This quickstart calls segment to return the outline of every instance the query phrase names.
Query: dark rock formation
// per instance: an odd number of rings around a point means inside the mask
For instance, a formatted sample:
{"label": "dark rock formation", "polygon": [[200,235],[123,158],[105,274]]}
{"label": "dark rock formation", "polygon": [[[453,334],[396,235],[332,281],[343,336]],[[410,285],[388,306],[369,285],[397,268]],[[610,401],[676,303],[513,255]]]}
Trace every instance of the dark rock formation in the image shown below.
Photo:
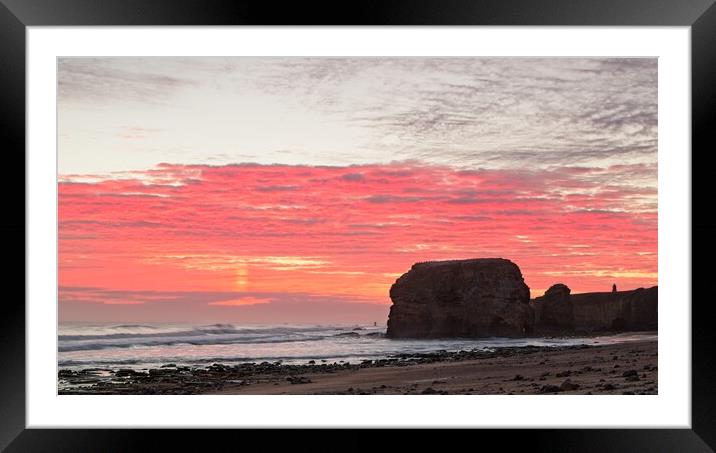
{"label": "dark rock formation", "polygon": [[591,332],[596,331],[623,331],[656,330],[658,323],[658,286],[646,289],[642,288],[630,291],[625,291],[577,294],[571,295],[574,317],[574,326],[577,331]]}
{"label": "dark rock formation", "polygon": [[551,287],[543,296],[536,298],[529,303],[535,313],[534,332],[539,333],[560,333],[583,332],[657,330],[658,287],[644,288],[628,291],[620,291],[574,294],[570,294],[570,289],[561,283]]}
{"label": "dark rock formation", "polygon": [[523,336],[531,332],[534,314],[529,306],[529,290],[517,265],[506,259],[492,258],[418,263],[396,281],[390,289],[390,296],[393,302],[389,315],[387,336],[394,338],[425,337],[475,337],[498,336]]}
{"label": "dark rock formation", "polygon": [[570,289],[564,284],[559,283],[550,287],[543,296],[535,298],[530,304],[534,311],[535,315],[535,329],[539,332],[571,332],[574,328],[573,304],[570,298]]}
{"label": "dark rock formation", "polygon": [[528,288],[517,265],[507,259],[491,258],[418,263],[396,281],[390,289],[390,296],[393,302],[389,315],[387,336],[393,338],[475,337],[500,336],[518,337],[534,333],[557,335],[579,333],[651,330],[657,330],[658,287],[628,291],[616,291],[614,285],[611,292],[575,294],[564,284],[555,284],[541,296],[530,301]]}

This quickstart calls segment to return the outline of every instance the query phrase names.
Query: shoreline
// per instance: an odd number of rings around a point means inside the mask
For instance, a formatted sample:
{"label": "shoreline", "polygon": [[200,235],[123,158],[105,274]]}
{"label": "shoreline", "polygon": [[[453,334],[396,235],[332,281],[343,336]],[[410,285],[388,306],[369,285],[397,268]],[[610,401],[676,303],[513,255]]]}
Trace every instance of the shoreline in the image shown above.
{"label": "shoreline", "polygon": [[294,365],[267,362],[230,365],[216,363],[206,367],[188,367],[169,364],[143,372],[127,369],[113,371],[96,368],[77,370],[61,369],[57,377],[73,386],[58,389],[58,395],[135,394],[249,394],[257,395],[280,394],[360,394],[575,394],[658,394],[658,340],[602,345],[504,347],[495,349],[398,355],[393,358],[365,361],[359,364],[321,363]]}

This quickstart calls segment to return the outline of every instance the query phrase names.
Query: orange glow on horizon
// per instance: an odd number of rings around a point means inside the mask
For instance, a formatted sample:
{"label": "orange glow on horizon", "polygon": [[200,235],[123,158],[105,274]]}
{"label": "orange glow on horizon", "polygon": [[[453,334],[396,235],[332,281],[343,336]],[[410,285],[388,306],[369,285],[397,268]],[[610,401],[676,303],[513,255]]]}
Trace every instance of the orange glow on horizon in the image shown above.
{"label": "orange glow on horizon", "polygon": [[270,298],[244,297],[245,298],[228,300],[207,303],[212,306],[238,306],[251,305],[262,304],[271,302]]}

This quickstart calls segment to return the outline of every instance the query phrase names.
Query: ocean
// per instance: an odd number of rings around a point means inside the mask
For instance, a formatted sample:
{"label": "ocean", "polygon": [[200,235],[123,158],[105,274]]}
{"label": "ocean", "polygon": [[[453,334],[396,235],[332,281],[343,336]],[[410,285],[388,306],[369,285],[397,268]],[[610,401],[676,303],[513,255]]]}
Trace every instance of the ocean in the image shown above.
{"label": "ocean", "polygon": [[348,362],[355,363],[405,354],[507,347],[532,346],[554,346],[612,344],[642,340],[656,340],[656,332],[641,332],[589,337],[535,338],[512,339],[508,338],[397,340],[385,338],[385,326],[361,325],[255,325],[221,324],[200,325],[176,324],[63,323],[59,325],[58,346],[58,368],[63,369],[98,368],[115,370],[121,368],[148,369],[171,363],[181,366],[207,366],[213,363],[232,364],[251,362],[281,362],[285,364],[305,364],[312,359],[318,363]]}

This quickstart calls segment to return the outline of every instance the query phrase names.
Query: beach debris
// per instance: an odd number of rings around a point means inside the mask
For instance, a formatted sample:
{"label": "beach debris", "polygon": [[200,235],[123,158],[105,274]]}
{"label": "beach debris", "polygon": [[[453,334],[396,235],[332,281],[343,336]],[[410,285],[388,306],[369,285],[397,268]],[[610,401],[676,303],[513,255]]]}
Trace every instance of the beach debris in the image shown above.
{"label": "beach debris", "polygon": [[437,394],[441,393],[431,387],[429,387],[420,392],[422,393],[421,394],[427,395],[436,394]]}
{"label": "beach debris", "polygon": [[561,387],[551,384],[546,384],[548,385],[543,385],[540,389],[540,393],[557,393],[562,391]]}
{"label": "beach debris", "polygon": [[563,391],[570,391],[578,389],[581,385],[571,382],[571,379],[567,379],[560,385],[560,389]]}
{"label": "beach debris", "polygon": [[304,384],[311,383],[312,381],[304,376],[288,376],[287,381],[294,385],[299,384]]}

